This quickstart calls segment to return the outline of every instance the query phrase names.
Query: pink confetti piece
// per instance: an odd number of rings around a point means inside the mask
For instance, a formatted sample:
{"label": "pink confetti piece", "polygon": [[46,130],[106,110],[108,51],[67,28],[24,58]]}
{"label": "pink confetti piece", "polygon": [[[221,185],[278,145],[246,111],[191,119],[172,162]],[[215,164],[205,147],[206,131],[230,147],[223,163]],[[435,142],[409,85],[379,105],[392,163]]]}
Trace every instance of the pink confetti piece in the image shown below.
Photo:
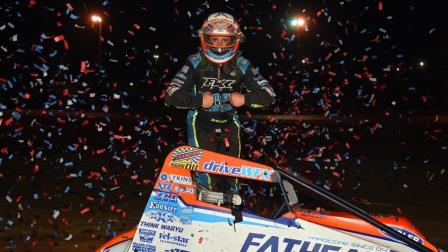
{"label": "pink confetti piece", "polygon": [[90,208],[85,208],[81,210],[80,213],[82,215],[83,215],[90,211]]}

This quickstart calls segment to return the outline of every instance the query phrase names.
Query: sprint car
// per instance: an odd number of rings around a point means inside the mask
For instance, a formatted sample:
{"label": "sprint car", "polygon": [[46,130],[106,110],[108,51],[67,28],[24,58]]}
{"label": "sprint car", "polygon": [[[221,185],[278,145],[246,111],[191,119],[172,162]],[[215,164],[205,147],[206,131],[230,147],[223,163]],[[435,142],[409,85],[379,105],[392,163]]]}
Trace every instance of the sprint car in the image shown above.
{"label": "sprint car", "polygon": [[[423,235],[403,216],[373,216],[349,202],[285,170],[188,146],[180,146],[173,150],[167,157],[156,181],[138,225],[131,230],[115,237],[97,249],[97,252],[136,252],[163,251],[167,252],[206,251],[307,251],[318,252],[341,251],[349,252],[368,251],[441,251],[425,239]],[[238,190],[212,190],[199,182],[198,175],[212,176],[215,180],[232,178],[237,180]],[[320,199],[324,203],[314,203],[311,207],[302,202],[305,198]],[[323,207],[326,203],[329,207]]]}

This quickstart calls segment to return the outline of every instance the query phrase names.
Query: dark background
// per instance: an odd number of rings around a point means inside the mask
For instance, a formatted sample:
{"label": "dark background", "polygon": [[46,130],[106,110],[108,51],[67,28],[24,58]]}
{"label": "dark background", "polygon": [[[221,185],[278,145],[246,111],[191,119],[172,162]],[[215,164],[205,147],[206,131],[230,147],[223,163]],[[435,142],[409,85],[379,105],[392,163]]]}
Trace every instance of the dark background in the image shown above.
{"label": "dark background", "polygon": [[[185,112],[167,107],[163,103],[164,90],[187,56],[197,52],[199,43],[196,33],[207,15],[217,11],[229,12],[237,18],[247,39],[241,46],[243,53],[271,83],[278,96],[275,104],[263,110],[240,109],[243,126],[243,158],[291,169],[312,179],[314,183],[372,211],[400,212],[409,217],[428,239],[440,247],[447,249],[448,206],[446,184],[448,141],[447,31],[446,3],[442,1],[183,1],[30,1],[5,1],[1,3],[0,40],[0,203],[0,247],[8,251],[80,251],[92,250],[116,234],[132,227],[137,223],[155,177],[169,151],[185,142]],[[299,14],[307,19],[307,31],[298,31],[289,25],[291,18]],[[92,25],[90,17],[93,12],[103,17],[101,43],[98,43],[98,25]],[[68,48],[53,38],[64,35]],[[89,72],[80,72],[82,62],[86,63]]]}

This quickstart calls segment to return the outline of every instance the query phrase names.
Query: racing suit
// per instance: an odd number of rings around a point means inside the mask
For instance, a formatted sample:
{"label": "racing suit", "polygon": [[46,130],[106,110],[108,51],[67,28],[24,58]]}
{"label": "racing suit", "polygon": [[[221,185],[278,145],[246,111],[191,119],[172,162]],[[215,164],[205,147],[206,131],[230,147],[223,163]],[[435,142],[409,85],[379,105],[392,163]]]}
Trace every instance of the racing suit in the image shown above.
{"label": "racing suit", "polygon": [[[253,108],[259,108],[267,106],[274,102],[275,93],[267,80],[259,74],[258,68],[253,67],[249,61],[238,52],[231,60],[221,65],[210,62],[199,52],[188,57],[186,62],[170,83],[166,91],[165,102],[170,105],[183,109],[189,109],[187,117],[187,126],[188,144],[196,147],[213,151],[232,156],[239,157],[241,149],[240,132],[241,126],[236,111],[229,101],[230,93],[237,92],[244,94],[245,106]],[[208,109],[202,108],[203,94],[210,91],[214,98],[214,104]],[[244,88],[247,92],[243,93]]]}

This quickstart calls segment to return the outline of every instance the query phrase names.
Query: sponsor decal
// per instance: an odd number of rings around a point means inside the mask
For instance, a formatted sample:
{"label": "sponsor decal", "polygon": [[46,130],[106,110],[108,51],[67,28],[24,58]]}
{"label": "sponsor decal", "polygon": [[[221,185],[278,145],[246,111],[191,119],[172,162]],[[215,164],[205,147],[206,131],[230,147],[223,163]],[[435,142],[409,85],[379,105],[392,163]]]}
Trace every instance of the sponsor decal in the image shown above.
{"label": "sponsor decal", "polygon": [[232,86],[236,81],[237,80],[227,79],[219,79],[211,77],[203,77],[204,81],[201,87],[202,90],[204,86],[205,87],[208,87],[206,88],[211,89],[218,88],[219,90],[220,91],[230,91],[232,90]]}
{"label": "sponsor decal", "polygon": [[335,245],[348,246],[350,245],[350,242],[336,239],[327,238],[315,236],[310,236],[309,235],[308,240],[312,241],[321,242],[323,243]]}
{"label": "sponsor decal", "polygon": [[[387,226],[389,226],[404,236],[405,236],[410,239],[421,244],[423,244],[423,239],[416,234],[403,228],[397,226],[389,225]],[[397,240],[391,236],[388,233],[381,230],[380,230],[384,235],[392,239]]]}
{"label": "sponsor decal", "polygon": [[158,210],[162,211],[169,212],[173,213],[177,211],[178,207],[177,207],[170,205],[163,204],[162,202],[152,201],[150,201],[149,204],[149,208]]}
{"label": "sponsor decal", "polygon": [[198,164],[202,156],[203,151],[199,149],[194,148],[190,148],[186,147],[188,148],[180,148],[175,150],[172,157],[171,163],[187,163]]}
{"label": "sponsor decal", "polygon": [[236,167],[238,166],[230,166],[223,162],[219,163],[219,164],[214,161],[204,163],[202,170],[207,171],[214,173],[221,174],[226,174],[254,179],[267,181],[271,181],[271,176],[274,171],[266,170],[268,169],[246,166]]}
{"label": "sponsor decal", "polygon": [[189,66],[185,65],[181,68],[180,72],[184,74],[186,74],[188,72],[189,68]]}
{"label": "sponsor decal", "polygon": [[176,79],[174,79],[173,82],[170,83],[170,87],[167,88],[167,90],[168,96],[172,96],[172,94],[178,90],[179,90],[179,87],[175,87],[176,83],[175,85],[174,80],[178,80]]}
{"label": "sponsor decal", "polygon": [[180,209],[180,214],[185,215],[192,215],[193,213],[193,209],[195,208],[191,207],[184,207]]}
{"label": "sponsor decal", "polygon": [[188,176],[183,176],[174,174],[170,174],[162,173],[160,176],[161,180],[164,181],[168,181],[180,184],[191,185],[192,185],[192,178]]}
{"label": "sponsor decal", "polygon": [[138,232],[141,243],[142,242],[148,243],[152,243],[156,232],[155,230],[151,230],[139,228],[139,232]]}
{"label": "sponsor decal", "polygon": [[158,222],[169,223],[173,223],[177,221],[177,217],[173,215],[168,213],[162,212],[150,211],[152,212],[148,212],[149,218]]}
{"label": "sponsor decal", "polygon": [[194,193],[194,189],[192,187],[178,186],[173,186],[173,191],[181,193],[185,193],[192,194]]}
{"label": "sponsor decal", "polygon": [[159,224],[157,223],[153,223],[144,221],[143,220],[140,224],[141,227],[150,228],[154,228],[158,229],[159,228]]}
{"label": "sponsor decal", "polygon": [[180,215],[179,220],[182,224],[188,224],[188,225],[192,223],[192,218],[188,216],[181,216]]}
{"label": "sponsor decal", "polygon": [[164,250],[164,252],[189,252],[189,251],[177,248],[173,249]]}
{"label": "sponsor decal", "polygon": [[[189,225],[193,222],[191,216],[184,216],[182,215],[178,216],[165,212],[153,211],[149,211],[151,212],[146,212],[145,215],[150,219],[148,220],[153,220],[160,223],[160,225],[173,223],[180,222],[181,224],[185,224]],[[155,223],[148,222],[142,221],[141,226],[146,227],[159,228],[162,226],[157,225],[157,227],[155,225]]]}
{"label": "sponsor decal", "polygon": [[161,229],[164,230],[175,232],[182,233],[184,229],[184,228],[171,225],[165,224],[161,224]]}
{"label": "sponsor decal", "polygon": [[326,215],[319,212],[311,211],[300,210],[300,214],[303,216],[315,218],[324,219],[328,217]]}
{"label": "sponsor decal", "polygon": [[199,166],[200,165],[192,163],[178,162],[172,162],[171,165],[172,168],[176,168],[185,169],[193,171],[197,170]]}
{"label": "sponsor decal", "polygon": [[170,192],[171,190],[171,185],[166,183],[162,183],[158,182],[157,185],[158,188],[162,191],[166,192]]}
{"label": "sponsor decal", "polygon": [[169,232],[162,232],[160,233],[159,234],[159,241],[163,243],[167,243],[184,247],[186,247],[190,239],[188,238],[183,237],[179,235],[174,235]]}
{"label": "sponsor decal", "polygon": [[[300,240],[291,238],[281,238],[277,236],[271,236],[263,234],[253,233],[249,233],[240,251],[243,252],[249,251],[253,251],[257,248],[257,251],[270,251],[274,252],[285,251],[303,251],[324,252],[341,251],[342,247],[334,245],[320,243]],[[347,252],[359,252],[355,249],[351,249]]]}
{"label": "sponsor decal", "polygon": [[156,247],[152,245],[148,244],[138,243],[134,242],[132,245],[132,251],[147,252],[156,252]]}
{"label": "sponsor decal", "polygon": [[170,202],[176,203],[178,198],[178,195],[173,193],[169,193],[163,192],[155,191],[155,195],[153,195],[154,199],[157,200],[161,201]]}
{"label": "sponsor decal", "polygon": [[177,73],[175,77],[185,80],[187,80],[187,78],[185,74],[181,73]]}

